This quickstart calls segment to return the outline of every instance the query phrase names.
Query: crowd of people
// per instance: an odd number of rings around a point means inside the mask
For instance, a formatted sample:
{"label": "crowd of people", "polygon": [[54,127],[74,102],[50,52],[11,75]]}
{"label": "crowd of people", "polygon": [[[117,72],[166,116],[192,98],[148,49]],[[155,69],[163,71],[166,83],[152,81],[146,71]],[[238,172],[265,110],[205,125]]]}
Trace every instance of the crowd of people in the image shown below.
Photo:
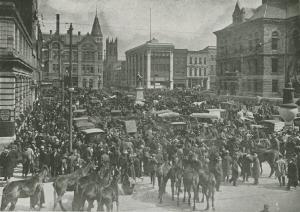
{"label": "crowd of people", "polygon": [[[229,100],[227,96],[223,98],[210,94],[201,94],[194,90],[145,90],[145,105],[137,105],[130,94],[122,92],[82,90],[77,90],[74,97],[74,106],[87,109],[88,116],[98,118],[95,124],[106,133],[97,142],[89,142],[80,131],[73,129],[73,149],[70,151],[68,95],[64,104],[58,102],[59,97],[54,89],[45,91],[39,100],[35,102],[33,109],[16,135],[16,140],[3,151],[0,156],[0,164],[3,168],[4,181],[13,176],[14,169],[18,163],[24,164],[22,173],[25,178],[32,173],[44,166],[49,167],[52,178],[73,172],[77,169],[83,167],[91,160],[95,161],[99,167],[108,164],[113,167],[119,167],[122,171],[122,178],[127,177],[134,179],[149,176],[154,184],[157,170],[163,163],[175,164],[176,159],[183,161],[183,170],[188,163],[193,167],[201,160],[203,166],[207,165],[208,171],[213,174],[216,180],[216,189],[220,190],[221,182],[230,183],[237,187],[239,177],[244,182],[253,177],[253,184],[258,185],[260,176],[262,157],[266,151],[279,152],[278,156],[270,166],[274,168],[280,186],[296,187],[300,179],[300,155],[297,147],[300,146],[299,130],[289,129],[278,132],[260,131],[252,127],[253,124],[265,119],[271,119],[273,114],[278,114],[276,103],[253,100]],[[188,117],[192,113],[201,113],[207,109],[220,108],[223,102],[227,103],[226,116],[219,120],[206,124],[195,122]],[[170,110],[181,115],[171,120],[182,121],[187,125],[175,129],[171,127],[170,120],[158,117],[154,112],[161,110]],[[126,133],[123,120],[135,119],[137,126],[137,133]],[[111,110],[119,110],[120,114],[116,117],[111,114]],[[241,119],[251,113],[252,121]],[[45,101],[44,96],[52,96],[54,101]],[[201,104],[192,104],[195,102],[201,102]]]}

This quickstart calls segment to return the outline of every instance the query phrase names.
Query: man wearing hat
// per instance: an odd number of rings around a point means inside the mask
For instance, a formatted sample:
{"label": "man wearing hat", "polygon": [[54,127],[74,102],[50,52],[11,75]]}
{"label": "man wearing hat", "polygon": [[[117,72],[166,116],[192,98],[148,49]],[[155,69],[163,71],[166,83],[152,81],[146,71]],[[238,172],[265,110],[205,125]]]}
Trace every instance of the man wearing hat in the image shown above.
{"label": "man wearing hat", "polygon": [[287,190],[290,190],[290,187],[293,186],[296,188],[296,187],[298,184],[298,168],[296,162],[295,157],[291,157],[288,164],[288,174],[287,172],[288,181]]}
{"label": "man wearing hat", "polygon": [[225,156],[224,156],[222,161],[223,175],[223,181],[226,182],[224,181],[228,182],[229,178],[231,165],[232,159],[230,155],[229,156],[229,152],[227,149],[225,152]]}
{"label": "man wearing hat", "polygon": [[255,153],[254,152],[253,159],[253,164],[252,173],[254,180],[254,185],[257,185],[259,183],[260,169],[260,162],[258,158],[258,155]]}

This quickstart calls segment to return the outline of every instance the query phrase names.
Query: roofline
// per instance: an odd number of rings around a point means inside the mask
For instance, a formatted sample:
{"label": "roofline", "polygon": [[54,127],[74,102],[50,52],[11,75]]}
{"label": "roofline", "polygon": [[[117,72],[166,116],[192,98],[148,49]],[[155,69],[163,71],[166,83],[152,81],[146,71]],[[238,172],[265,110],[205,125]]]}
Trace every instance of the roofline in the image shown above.
{"label": "roofline", "polygon": [[156,46],[160,47],[164,46],[166,47],[170,47],[174,49],[175,49],[175,46],[171,43],[152,43],[148,41],[147,42],[141,45],[135,47],[126,51],[125,50],[125,54],[127,54],[138,49],[145,47],[147,48],[148,47],[152,47],[150,46],[154,47]]}

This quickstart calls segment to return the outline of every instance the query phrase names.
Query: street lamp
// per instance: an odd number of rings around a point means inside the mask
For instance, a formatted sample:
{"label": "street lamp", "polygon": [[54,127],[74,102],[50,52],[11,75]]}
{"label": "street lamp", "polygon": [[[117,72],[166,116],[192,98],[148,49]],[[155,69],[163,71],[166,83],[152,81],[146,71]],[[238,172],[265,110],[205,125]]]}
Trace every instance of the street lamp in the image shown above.
{"label": "street lamp", "polygon": [[293,126],[293,120],[295,119],[296,115],[298,112],[298,108],[296,104],[294,102],[294,88],[292,88],[292,83],[291,81],[287,83],[285,88],[283,90],[283,104],[281,105],[280,106],[279,110],[280,116],[284,119],[286,127],[287,126]]}

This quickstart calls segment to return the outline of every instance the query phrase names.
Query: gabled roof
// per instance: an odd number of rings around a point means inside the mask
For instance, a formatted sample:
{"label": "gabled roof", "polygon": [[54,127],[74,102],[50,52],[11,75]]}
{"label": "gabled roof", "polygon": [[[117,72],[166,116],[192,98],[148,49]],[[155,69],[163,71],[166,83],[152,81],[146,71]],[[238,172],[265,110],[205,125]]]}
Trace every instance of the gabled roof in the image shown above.
{"label": "gabled roof", "polygon": [[102,33],[99,21],[97,14],[95,15],[97,16],[95,16],[93,25],[91,33],[92,36],[102,36]]}

